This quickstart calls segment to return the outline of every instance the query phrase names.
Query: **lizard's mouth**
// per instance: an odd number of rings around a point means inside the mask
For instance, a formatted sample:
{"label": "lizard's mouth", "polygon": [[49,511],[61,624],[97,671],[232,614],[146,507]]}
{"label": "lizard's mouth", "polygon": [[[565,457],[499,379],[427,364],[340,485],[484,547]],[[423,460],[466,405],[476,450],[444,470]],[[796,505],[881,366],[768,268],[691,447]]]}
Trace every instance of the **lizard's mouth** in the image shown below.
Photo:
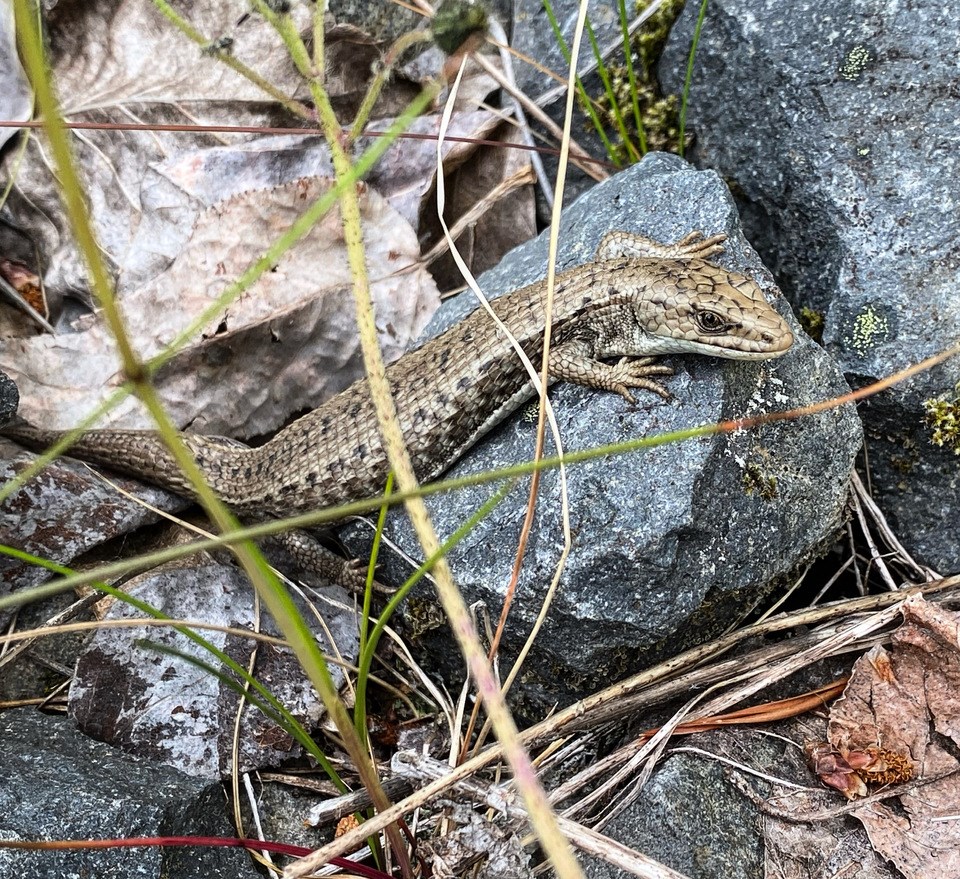
{"label": "lizard's mouth", "polygon": [[794,344],[794,335],[785,323],[776,329],[757,331],[748,336],[741,334],[731,333],[701,340],[686,340],[683,346],[677,346],[677,352],[696,353],[724,359],[750,360],[773,359],[784,355]]}

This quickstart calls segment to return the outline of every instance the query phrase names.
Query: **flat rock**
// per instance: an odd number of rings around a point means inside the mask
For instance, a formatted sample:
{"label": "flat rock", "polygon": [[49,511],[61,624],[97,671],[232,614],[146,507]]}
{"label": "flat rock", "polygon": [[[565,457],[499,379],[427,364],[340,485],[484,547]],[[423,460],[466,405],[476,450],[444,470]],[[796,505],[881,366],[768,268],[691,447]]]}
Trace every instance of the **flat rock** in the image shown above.
{"label": "flat rock", "polygon": [[[68,565],[91,548],[158,520],[160,516],[147,505],[169,512],[183,510],[189,502],[170,493],[112,473],[109,480],[132,498],[122,494],[86,465],[74,459],[61,457],[0,504],[0,542],[62,565]],[[0,555],[0,596],[50,579],[49,570]],[[19,475],[38,457],[8,440],[0,438],[0,485]]]}
{"label": "flat rock", "polygon": [[[69,695],[69,711],[80,729],[90,736],[197,776],[217,779],[231,773],[233,741],[239,701],[238,692],[209,671],[163,650],[179,650],[236,681],[237,677],[212,654],[168,626],[116,628],[108,626],[99,629],[79,657]],[[207,625],[238,630],[252,629],[255,624],[254,592],[243,572],[232,566],[202,560],[186,567],[160,569],[125,584],[124,589],[172,619],[201,620]],[[308,731],[316,729],[326,711],[292,652],[217,629],[201,629],[198,634],[245,669],[256,649],[254,674]],[[242,711],[239,729],[239,770],[244,772],[278,764],[302,754],[301,746],[285,731],[250,704]],[[357,656],[358,640],[356,618],[352,612],[321,604],[327,631],[337,645],[333,653],[351,661]],[[104,617],[107,622],[142,617],[141,612],[117,600]],[[271,618],[265,614],[258,624],[266,634],[280,635]],[[336,686],[343,685],[342,669],[332,664],[330,672]],[[310,612],[300,603],[300,611],[310,620]]]}

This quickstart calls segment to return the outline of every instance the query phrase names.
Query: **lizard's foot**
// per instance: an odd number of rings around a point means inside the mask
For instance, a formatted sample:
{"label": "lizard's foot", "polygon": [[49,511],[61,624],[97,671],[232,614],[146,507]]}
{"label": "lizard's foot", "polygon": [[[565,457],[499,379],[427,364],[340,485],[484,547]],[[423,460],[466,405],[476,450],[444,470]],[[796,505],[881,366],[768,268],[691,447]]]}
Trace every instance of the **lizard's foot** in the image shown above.
{"label": "lizard's foot", "polygon": [[599,261],[622,257],[635,258],[686,259],[694,258],[705,259],[724,251],[723,243],[727,237],[723,232],[707,237],[700,231],[694,230],[675,243],[666,244],[639,234],[617,231],[609,232],[602,237],[594,258]]}
{"label": "lizard's foot", "polygon": [[645,357],[637,359],[624,357],[614,365],[610,366],[608,389],[619,394],[631,404],[636,404],[636,400],[629,388],[640,388],[653,392],[669,402],[673,397],[663,384],[650,378],[650,376],[672,376],[675,372],[670,366],[655,363],[655,357]]}
{"label": "lizard's foot", "polygon": [[[368,563],[360,559],[343,559],[337,582],[349,591],[361,594],[365,592],[367,579]],[[372,582],[373,592],[384,595],[393,595],[397,590],[380,583],[374,578]]]}
{"label": "lizard's foot", "polygon": [[636,401],[629,388],[641,388],[651,391],[668,401],[672,399],[668,390],[659,382],[653,380],[650,376],[668,376],[674,374],[672,368],[655,362],[655,358],[650,356],[621,358],[616,364],[609,364],[596,358],[593,353],[592,345],[583,339],[570,339],[551,350],[549,357],[549,372],[553,379],[573,382],[587,387],[618,393],[633,405]]}

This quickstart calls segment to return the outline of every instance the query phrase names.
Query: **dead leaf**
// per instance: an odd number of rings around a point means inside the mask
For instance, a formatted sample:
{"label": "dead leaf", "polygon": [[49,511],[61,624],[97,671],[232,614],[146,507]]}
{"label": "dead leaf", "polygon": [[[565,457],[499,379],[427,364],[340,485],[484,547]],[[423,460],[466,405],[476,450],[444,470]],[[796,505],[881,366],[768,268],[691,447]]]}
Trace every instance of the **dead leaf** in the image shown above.
{"label": "dead leaf", "polygon": [[[351,279],[337,210],[327,215],[289,252],[166,367],[156,382],[174,420],[202,432],[248,437],[275,430],[292,415],[316,405],[362,374],[352,300]],[[312,203],[330,187],[330,180],[314,178],[234,197],[202,213],[180,255],[154,282],[126,292],[120,305],[135,348],[144,357],[152,356],[172,341]],[[72,323],[72,333],[9,340],[0,354],[0,367],[9,372],[21,391],[23,417],[39,425],[68,428],[111,393],[119,380],[117,361],[108,330],[99,319],[88,315]],[[416,267],[419,251],[414,232],[379,195],[368,188],[361,199],[368,272],[385,357],[395,359],[418,334],[439,302],[430,274]],[[151,423],[130,399],[113,413],[111,423],[137,427]]]}
{"label": "dead leaf", "polygon": [[903,603],[904,624],[894,633],[890,648],[876,647],[858,660],[844,696],[832,706],[827,738],[842,755],[879,748],[910,758],[919,779],[938,779],[899,796],[894,803],[872,803],[853,813],[864,825],[874,847],[909,879],[936,879],[960,875],[960,779],[956,755],[960,737],[960,617],[915,595]]}

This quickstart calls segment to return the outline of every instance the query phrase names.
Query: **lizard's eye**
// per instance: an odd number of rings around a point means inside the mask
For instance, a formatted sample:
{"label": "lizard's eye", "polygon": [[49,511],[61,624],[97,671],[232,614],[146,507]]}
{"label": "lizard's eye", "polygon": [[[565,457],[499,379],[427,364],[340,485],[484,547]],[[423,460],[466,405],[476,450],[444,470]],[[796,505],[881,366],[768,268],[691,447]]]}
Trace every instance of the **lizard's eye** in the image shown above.
{"label": "lizard's eye", "polygon": [[715,312],[704,310],[695,311],[694,318],[697,325],[698,329],[707,334],[717,334],[726,331],[731,325]]}

